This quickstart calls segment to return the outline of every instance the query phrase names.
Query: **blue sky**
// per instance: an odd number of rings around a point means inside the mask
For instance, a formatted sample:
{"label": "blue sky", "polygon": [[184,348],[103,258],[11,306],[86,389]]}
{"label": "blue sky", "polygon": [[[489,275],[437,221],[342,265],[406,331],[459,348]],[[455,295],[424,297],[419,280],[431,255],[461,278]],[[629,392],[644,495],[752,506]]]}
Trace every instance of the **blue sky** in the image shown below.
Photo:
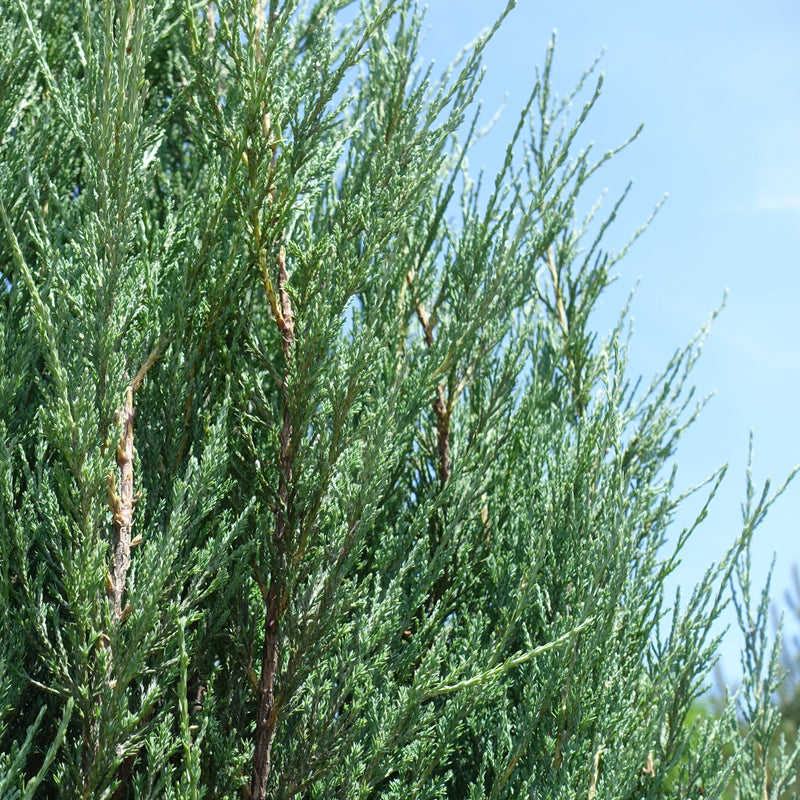
{"label": "blue sky", "polygon": [[[486,77],[479,94],[488,118],[508,99],[502,119],[471,156],[470,168],[496,172],[519,109],[529,93],[553,29],[557,31],[554,71],[555,90],[562,95],[571,91],[585,68],[604,50],[600,69],[605,75],[603,94],[585,129],[600,153],[622,142],[643,122],[646,127],[638,140],[604,168],[592,190],[608,189],[607,207],[633,178],[634,187],[605,245],[619,250],[667,191],[670,196],[650,228],[616,269],[619,279],[606,296],[599,323],[611,327],[631,288],[641,278],[633,305],[632,371],[649,378],[700,328],[728,290],[727,307],[714,324],[693,377],[700,395],[715,394],[697,424],[687,433],[678,452],[679,486],[695,484],[727,462],[729,473],[708,518],[686,549],[678,580],[689,590],[711,561],[718,560],[739,533],[750,428],[755,434],[754,476],[758,486],[769,476],[778,485],[800,459],[800,138],[800,4],[795,0],[767,0],[757,6],[742,2],[566,2],[521,0],[486,51]],[[780,499],[757,534],[754,547],[754,583],[759,589],[775,554],[772,596],[780,610],[794,564],[800,562],[800,479]],[[423,56],[443,66],[503,10],[503,0],[429,0]],[[730,682],[738,676],[738,638],[729,634],[722,648],[722,666]],[[797,635],[798,621],[788,618],[787,635]],[[679,521],[689,522],[691,504]]]}

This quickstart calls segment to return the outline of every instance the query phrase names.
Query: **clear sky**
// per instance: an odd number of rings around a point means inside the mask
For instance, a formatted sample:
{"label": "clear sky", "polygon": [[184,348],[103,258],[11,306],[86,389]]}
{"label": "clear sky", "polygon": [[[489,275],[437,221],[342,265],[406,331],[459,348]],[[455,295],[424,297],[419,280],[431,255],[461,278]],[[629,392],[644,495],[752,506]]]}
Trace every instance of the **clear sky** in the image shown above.
{"label": "clear sky", "polygon": [[[755,434],[754,475],[758,488],[768,476],[778,485],[800,460],[800,40],[800,1],[766,0],[760,3],[676,0],[672,3],[521,0],[486,51],[486,76],[479,94],[489,118],[508,99],[503,118],[470,158],[471,168],[496,172],[519,110],[527,97],[553,31],[557,31],[554,70],[555,91],[566,95],[598,54],[605,50],[599,69],[605,74],[604,92],[584,131],[600,153],[622,142],[643,122],[642,137],[604,168],[596,192],[608,188],[607,208],[632,178],[635,184],[617,224],[609,232],[605,247],[619,250],[667,191],[670,196],[650,228],[616,269],[620,278],[604,299],[609,328],[631,289],[641,279],[633,305],[632,371],[650,378],[702,326],[728,289],[727,307],[715,323],[693,376],[699,395],[715,394],[697,424],[686,434],[678,451],[679,487],[695,484],[727,462],[729,473],[708,518],[686,549],[679,577],[686,595],[711,561],[718,560],[739,533],[750,428]],[[778,609],[784,608],[794,564],[800,563],[800,479],[780,499],[755,537],[754,584],[760,589],[775,553],[772,596]],[[503,10],[505,0],[429,0],[423,56],[443,66]],[[737,637],[729,634],[723,646],[722,666],[730,682],[740,674]],[[787,635],[796,635],[800,625],[787,615]],[[689,522],[691,506],[679,520]]]}

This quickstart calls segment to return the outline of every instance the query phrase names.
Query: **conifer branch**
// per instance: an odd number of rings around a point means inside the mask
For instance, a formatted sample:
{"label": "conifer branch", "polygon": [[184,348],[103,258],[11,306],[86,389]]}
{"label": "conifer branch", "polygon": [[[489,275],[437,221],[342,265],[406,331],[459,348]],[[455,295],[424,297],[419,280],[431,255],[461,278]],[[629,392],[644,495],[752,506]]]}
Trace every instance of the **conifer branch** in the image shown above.
{"label": "conifer branch", "polygon": [[552,244],[547,248],[546,259],[554,289],[558,321],[566,341],[569,334],[569,326],[564,304],[563,300],[563,296],[560,285],[558,273],[555,263],[554,249]]}
{"label": "conifer branch", "polygon": [[33,304],[33,315],[44,356],[52,373],[56,388],[71,430],[74,431],[75,425],[69,398],[66,373],[59,356],[55,327],[52,320],[51,312],[38,289],[23,254],[16,234],[8,216],[4,202],[0,196],[0,215],[12,250],[12,254],[21,274],[23,282],[30,294]]}
{"label": "conifer branch", "polygon": [[108,490],[109,504],[113,515],[114,535],[114,546],[112,566],[107,581],[107,593],[112,604],[115,622],[120,622],[123,612],[122,601],[127,575],[131,562],[131,534],[134,506],[138,498],[134,494],[133,487],[134,431],[133,383],[126,390],[125,402],[119,414],[122,428],[116,452],[118,466],[120,470],[120,485],[117,493],[113,472],[108,475]]}
{"label": "conifer branch", "polygon": [[[441,489],[445,486],[451,476],[451,462],[450,437],[452,406],[447,401],[444,382],[442,380],[437,387],[437,393],[432,405],[436,419],[437,429],[438,459],[438,473]],[[427,347],[431,348],[434,343],[433,330],[436,323],[428,315],[419,297],[415,296],[414,300],[416,314],[422,327]],[[412,272],[408,271],[406,278],[409,286],[413,289],[413,279]]]}
{"label": "conifer branch", "polygon": [[556,770],[561,766],[563,755],[563,749],[568,731],[568,723],[567,716],[570,699],[570,695],[574,678],[577,658],[581,640],[581,634],[579,630],[573,647],[567,677],[561,693],[560,713],[559,722],[559,732],[553,758],[553,765]]}
{"label": "conifer branch", "polygon": [[576,404],[577,416],[582,417],[584,410],[584,404],[580,394],[580,376],[576,367],[569,338],[570,334],[569,320],[566,311],[563,296],[563,292],[560,284],[559,273],[555,261],[554,247],[551,243],[546,252],[546,261],[554,291],[556,316],[563,335],[568,371],[568,376],[572,393]]}
{"label": "conifer branch", "polygon": [[597,786],[600,770],[600,759],[606,750],[605,746],[601,746],[595,751],[592,763],[592,768],[587,796],[587,800],[594,800],[597,790]]}
{"label": "conifer branch", "polygon": [[281,245],[278,256],[278,298],[280,303],[279,314],[273,310],[275,322],[281,332],[284,357],[284,371],[280,389],[283,409],[281,430],[279,436],[279,471],[278,500],[275,510],[275,524],[273,536],[275,559],[272,565],[265,605],[265,629],[258,689],[258,707],[256,721],[256,737],[253,761],[253,772],[250,791],[252,800],[264,800],[271,767],[271,754],[281,702],[275,695],[275,684],[278,668],[281,617],[287,601],[283,571],[286,565],[287,543],[287,515],[294,462],[292,447],[292,419],[289,404],[289,370],[295,341],[293,309],[286,285],[288,281],[285,247]]}
{"label": "conifer branch", "polygon": [[424,693],[424,699],[429,699],[483,684],[491,680],[495,680],[501,677],[513,668],[520,666],[577,636],[594,622],[594,617],[586,617],[580,624],[551,641],[530,650],[522,652],[491,668],[482,673],[455,683],[442,685],[430,689]]}
{"label": "conifer branch", "polygon": [[113,471],[108,472],[107,487],[109,504],[112,514],[114,529],[113,561],[107,580],[106,591],[112,604],[115,622],[124,621],[127,609],[123,609],[122,602],[127,576],[131,562],[131,548],[140,543],[141,537],[131,537],[134,507],[138,499],[138,493],[134,493],[134,474],[133,470],[134,452],[134,414],[133,396],[140,387],[147,373],[160,356],[161,345],[157,344],[128,385],[123,406],[116,414],[122,425],[119,441],[116,450],[117,462],[120,472],[120,483],[118,492]]}
{"label": "conifer branch", "polygon": [[[709,502],[669,555],[662,552],[681,497],[667,473],[677,441],[692,419],[688,376],[699,348],[691,343],[643,392],[627,373],[622,320],[602,346],[589,326],[616,258],[599,249],[609,223],[575,219],[584,183],[619,147],[593,163],[572,147],[598,92],[576,114],[551,85],[552,44],[485,203],[482,179],[470,180],[466,158],[479,117],[460,144],[480,80],[481,54],[496,25],[437,78],[419,60],[422,6],[410,0],[159,4],[121,0],[89,18],[72,3],[13,2],[0,32],[0,464],[0,795],[153,800],[170,797],[460,797],[490,800],[531,794],[671,798],[780,795],[800,756],[770,749],[777,727],[778,650],[767,660],[768,595],[750,605],[750,538],[773,499],[748,483],[743,532],[720,565],[707,571],[684,610],[669,598],[665,582]],[[711,633],[732,584],[745,642],[742,688],[717,724],[685,725],[717,646]],[[134,557],[137,490],[147,491],[152,546]],[[157,343],[139,365],[112,360],[137,342]],[[158,380],[137,393],[174,331]],[[108,391],[119,380],[109,438]]]}
{"label": "conifer branch", "polygon": [[150,369],[160,357],[163,349],[163,345],[160,341],[153,349],[147,359],[142,365],[131,382],[131,387],[134,394],[139,390],[146,375]]}

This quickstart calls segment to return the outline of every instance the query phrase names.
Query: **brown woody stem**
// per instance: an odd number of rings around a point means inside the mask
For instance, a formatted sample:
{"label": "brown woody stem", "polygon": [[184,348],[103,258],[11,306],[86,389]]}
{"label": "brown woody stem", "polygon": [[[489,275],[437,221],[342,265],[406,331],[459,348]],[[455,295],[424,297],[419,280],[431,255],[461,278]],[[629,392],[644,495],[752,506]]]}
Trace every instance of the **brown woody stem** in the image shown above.
{"label": "brown woody stem", "polygon": [[[112,563],[106,579],[106,592],[112,608],[114,625],[123,623],[130,611],[130,606],[122,608],[127,576],[131,563],[131,548],[141,541],[141,537],[131,538],[134,508],[139,496],[134,493],[134,431],[133,426],[135,411],[132,397],[140,387],[147,373],[160,356],[162,347],[159,342],[154,348],[126,389],[125,398],[122,408],[117,412],[122,428],[116,451],[116,459],[120,474],[120,483],[118,492],[113,470],[108,472],[107,481],[108,499],[113,518],[114,536]],[[127,788],[137,755],[135,752],[128,755],[121,764],[117,774],[118,784],[110,800],[126,797]],[[97,718],[87,719],[87,733],[84,737],[85,742],[96,752],[99,746],[97,735]],[[108,660],[107,679],[111,688],[117,684],[113,676],[112,661]],[[99,639],[100,646],[106,649],[110,644],[110,637],[103,632]],[[84,781],[86,781],[90,768],[87,755],[84,765]]]}
{"label": "brown woody stem", "polygon": [[265,604],[265,630],[260,675],[258,683],[258,707],[256,721],[256,734],[250,800],[264,800],[271,767],[271,754],[281,702],[275,695],[275,684],[279,661],[280,622],[287,600],[282,571],[285,567],[287,546],[287,512],[294,460],[291,444],[292,434],[292,421],[288,398],[288,382],[290,361],[295,340],[293,311],[286,285],[288,278],[285,262],[285,249],[281,247],[278,257],[278,297],[280,304],[280,313],[273,316],[281,333],[284,356],[284,370],[281,388],[283,410],[281,431],[279,437],[279,473],[278,496],[273,537],[276,557],[272,566]]}
{"label": "brown woody stem", "polygon": [[113,516],[114,532],[114,544],[113,561],[107,579],[106,591],[113,608],[114,620],[118,623],[124,619],[122,602],[127,576],[131,562],[131,547],[138,543],[139,539],[132,540],[131,535],[134,507],[138,498],[133,489],[134,432],[133,427],[135,410],[133,403],[133,395],[140,387],[148,371],[162,354],[160,342],[154,348],[127,388],[123,408],[118,412],[122,425],[122,429],[116,451],[118,465],[120,472],[120,484],[118,493],[113,472],[108,474],[108,491],[109,505]]}
{"label": "brown woody stem", "polygon": [[438,473],[442,489],[449,479],[451,474],[450,439],[450,412],[445,402],[444,384],[440,384],[437,391],[437,396],[433,403],[433,407],[437,421],[438,445],[439,456]]}
{"label": "brown woody stem", "polygon": [[133,387],[131,383],[127,389],[125,402],[121,412],[122,430],[117,448],[117,461],[120,471],[120,480],[119,493],[114,489],[113,474],[109,481],[109,500],[113,516],[114,532],[114,554],[107,587],[107,592],[112,604],[115,622],[119,622],[122,615],[122,601],[127,574],[131,561],[131,534],[134,505],[136,501],[133,490],[133,461],[134,457],[133,434],[134,409],[133,404]]}

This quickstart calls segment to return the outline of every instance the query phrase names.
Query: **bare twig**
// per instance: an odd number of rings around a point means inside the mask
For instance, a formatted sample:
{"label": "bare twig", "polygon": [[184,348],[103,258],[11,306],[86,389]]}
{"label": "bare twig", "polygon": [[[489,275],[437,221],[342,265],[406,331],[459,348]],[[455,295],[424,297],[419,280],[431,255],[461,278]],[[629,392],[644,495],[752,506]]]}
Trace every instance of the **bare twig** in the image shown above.
{"label": "bare twig", "polygon": [[588,800],[594,800],[597,790],[597,783],[599,778],[600,768],[600,761],[601,757],[605,752],[605,746],[600,746],[596,751],[594,755],[587,796]]}
{"label": "bare twig", "polygon": [[450,433],[451,409],[446,405],[444,387],[441,383],[438,388],[437,396],[433,403],[433,408],[436,415],[437,424],[439,460],[438,470],[441,488],[443,488],[450,478],[451,472]]}
{"label": "bare twig", "polygon": [[127,574],[130,567],[131,533],[135,500],[133,489],[133,460],[134,456],[133,435],[134,410],[133,403],[133,386],[129,384],[121,414],[122,430],[117,448],[117,461],[120,471],[120,486],[117,494],[113,472],[108,473],[108,488],[109,502],[113,516],[114,532],[114,549],[113,560],[107,582],[107,593],[112,604],[115,622],[119,622],[122,615],[122,600]]}
{"label": "bare twig", "polygon": [[139,497],[134,492],[134,430],[133,425],[135,412],[132,395],[140,388],[145,376],[160,355],[161,347],[156,345],[127,388],[123,407],[117,413],[122,426],[116,453],[120,476],[119,492],[117,488],[114,472],[110,471],[107,477],[107,488],[110,508],[113,516],[114,534],[114,546],[113,561],[106,582],[107,595],[112,604],[115,622],[123,622],[126,615],[122,605],[127,575],[131,562],[131,548],[140,542],[140,537],[131,538],[134,507]]}

